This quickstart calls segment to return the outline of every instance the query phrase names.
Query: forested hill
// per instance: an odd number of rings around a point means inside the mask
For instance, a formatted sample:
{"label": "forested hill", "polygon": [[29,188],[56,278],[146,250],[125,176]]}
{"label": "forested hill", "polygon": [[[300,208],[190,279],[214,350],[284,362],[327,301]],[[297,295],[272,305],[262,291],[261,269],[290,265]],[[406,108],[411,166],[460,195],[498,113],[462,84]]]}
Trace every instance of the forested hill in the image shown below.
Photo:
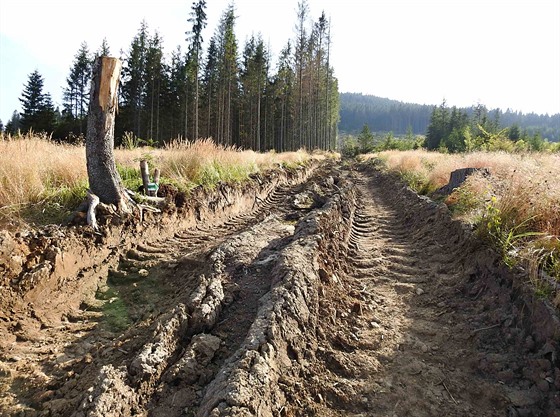
{"label": "forested hill", "polygon": [[339,131],[347,133],[355,133],[360,132],[364,124],[368,124],[371,130],[375,132],[387,132],[391,131],[396,134],[405,134],[410,126],[415,134],[425,134],[433,110],[433,106],[407,103],[380,97],[369,95],[363,95],[359,93],[340,93],[340,118]]}
{"label": "forested hill", "polygon": [[[407,133],[410,126],[414,134],[425,134],[430,120],[434,105],[424,105],[409,103],[358,93],[340,93],[340,118],[339,131],[346,133],[358,133],[366,123],[373,132],[392,132],[397,135]],[[498,119],[499,126],[506,127],[517,125],[530,134],[538,132],[549,141],[560,141],[560,114],[550,115],[538,115],[533,113],[525,114],[508,110],[504,112],[498,109],[488,111],[488,118],[492,120]],[[464,109],[469,116],[475,112],[476,106]]]}

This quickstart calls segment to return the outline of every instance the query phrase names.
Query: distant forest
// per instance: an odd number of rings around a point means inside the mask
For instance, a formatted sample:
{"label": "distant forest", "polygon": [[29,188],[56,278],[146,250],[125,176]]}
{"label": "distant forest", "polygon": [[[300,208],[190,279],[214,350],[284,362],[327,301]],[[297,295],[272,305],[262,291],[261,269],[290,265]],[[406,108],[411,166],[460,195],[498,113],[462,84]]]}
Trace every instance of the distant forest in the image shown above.
{"label": "distant forest", "polygon": [[[381,133],[386,132],[392,132],[396,135],[404,135],[411,129],[413,134],[426,134],[435,105],[423,105],[403,102],[375,96],[356,93],[340,93],[340,119],[339,129],[342,133],[351,134],[358,134],[366,123],[373,132]],[[499,109],[494,109],[487,112],[488,119],[496,121],[498,126],[504,128],[516,125],[530,136],[539,133],[545,139],[549,141],[560,142],[560,114],[551,115],[540,115],[533,113],[526,114],[519,112],[515,112],[509,109],[504,112]],[[479,105],[460,109],[470,117],[481,107]]]}
{"label": "distant forest", "polygon": [[[236,13],[233,3],[224,11],[215,31],[210,37],[205,51],[203,40],[207,24],[206,0],[194,0],[189,19],[185,21],[187,51],[178,47],[167,56],[163,51],[163,39],[157,31],[150,33],[147,23],[143,21],[125,53],[119,96],[119,112],[116,118],[115,133],[117,144],[141,144],[160,145],[172,140],[191,140],[210,137],[219,144],[263,151],[273,149],[280,151],[295,150],[302,147],[330,149],[335,148],[339,115],[338,85],[330,62],[331,36],[330,23],[324,12],[315,20],[311,20],[307,0],[299,1],[294,24],[286,22],[287,33],[295,26],[295,37],[287,41],[276,62],[272,63],[271,54],[261,34],[253,35],[241,46],[235,34]],[[51,95],[43,90],[44,81],[38,70],[31,74],[20,99],[24,112],[14,112],[4,129],[0,120],[0,130],[14,135],[20,132],[46,132],[59,140],[82,140],[86,132],[90,83],[93,62],[96,56],[112,54],[105,40],[97,52],[91,52],[87,44],[83,42],[71,65],[64,92],[63,109],[54,108]]]}

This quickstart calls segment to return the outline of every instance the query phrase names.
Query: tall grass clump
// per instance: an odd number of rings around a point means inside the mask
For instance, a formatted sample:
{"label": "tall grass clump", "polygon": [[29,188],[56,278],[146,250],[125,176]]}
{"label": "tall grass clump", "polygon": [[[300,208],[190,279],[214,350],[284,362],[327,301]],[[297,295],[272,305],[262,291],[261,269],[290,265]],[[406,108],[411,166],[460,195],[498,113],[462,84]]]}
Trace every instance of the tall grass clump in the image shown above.
{"label": "tall grass clump", "polygon": [[184,143],[177,141],[172,142],[163,149],[163,157],[161,161],[161,174],[181,184],[193,186],[202,186],[206,188],[213,188],[220,182],[234,183],[246,180],[253,174],[271,169],[275,166],[295,166],[303,164],[310,159],[310,155],[303,151],[280,153],[271,152],[265,153],[258,153],[251,150],[244,150],[231,146],[216,145],[210,138]]}
{"label": "tall grass clump", "polygon": [[19,138],[5,137],[0,143],[0,220],[17,220],[22,211],[32,211],[35,215],[48,217],[50,212],[62,211],[83,199],[87,185],[87,177],[84,148],[80,146],[56,144],[47,137],[30,134]]}
{"label": "tall grass clump", "polygon": [[417,191],[437,197],[436,190],[447,184],[453,170],[469,167],[489,169],[490,176],[476,174],[469,177],[466,182],[444,200],[455,215],[475,225],[480,236],[490,242],[501,253],[506,264],[510,266],[521,265],[527,268],[535,280],[544,271],[560,282],[560,153],[530,153],[478,152],[459,154],[448,154],[418,150],[405,152],[393,151],[382,152],[374,156],[380,159],[387,170],[397,173]]}
{"label": "tall grass clump", "polygon": [[[16,228],[18,222],[41,224],[62,221],[70,211],[76,208],[85,197],[88,185],[85,152],[84,146],[56,143],[46,136],[30,134],[15,137],[5,136],[0,139],[0,228],[12,223]],[[280,153],[259,153],[234,147],[217,145],[209,139],[192,142],[173,141],[164,148],[136,147],[131,141],[126,148],[115,149],[117,169],[125,186],[135,191],[142,184],[139,169],[140,160],[147,160],[151,171],[156,167],[160,169],[162,183],[171,183],[186,191],[198,186],[211,189],[221,182],[233,183],[246,180],[252,174],[280,166],[288,168],[304,164],[312,158],[319,159],[324,155],[311,155],[304,151]]]}

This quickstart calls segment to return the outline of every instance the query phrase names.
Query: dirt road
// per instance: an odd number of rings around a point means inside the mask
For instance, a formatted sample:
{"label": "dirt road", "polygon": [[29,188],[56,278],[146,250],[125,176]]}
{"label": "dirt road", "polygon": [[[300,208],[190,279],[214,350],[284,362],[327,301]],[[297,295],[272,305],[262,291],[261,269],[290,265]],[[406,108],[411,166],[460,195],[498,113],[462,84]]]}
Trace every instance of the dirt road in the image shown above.
{"label": "dirt road", "polygon": [[[460,223],[452,221],[446,208],[421,197],[369,167],[344,167],[331,163],[289,181],[275,180],[269,188],[259,185],[264,196],[235,199],[222,191],[216,193],[214,216],[198,214],[191,224],[178,229],[176,222],[153,232],[122,233],[122,225],[115,226],[122,237],[118,245],[105,235],[94,247],[87,249],[89,266],[76,272],[44,268],[59,259],[55,249],[4,284],[0,333],[0,411],[6,415],[37,416],[409,416],[560,416],[559,324],[555,314],[523,284],[523,278],[503,269],[492,252],[480,245]],[[26,240],[13,238],[12,248]],[[10,246],[6,237],[0,249]],[[57,283],[41,286],[41,280]]]}

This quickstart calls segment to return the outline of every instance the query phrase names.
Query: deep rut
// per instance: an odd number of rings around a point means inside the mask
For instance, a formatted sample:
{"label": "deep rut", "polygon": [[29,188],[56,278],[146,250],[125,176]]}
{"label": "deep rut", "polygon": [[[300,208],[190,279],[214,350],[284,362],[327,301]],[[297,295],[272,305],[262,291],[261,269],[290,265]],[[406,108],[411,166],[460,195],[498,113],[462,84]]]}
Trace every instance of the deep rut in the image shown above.
{"label": "deep rut", "polygon": [[[166,237],[135,243],[130,250],[114,248],[108,273],[101,267],[99,290],[59,327],[39,329],[40,337],[17,340],[20,357],[9,359],[22,371],[9,389],[12,415],[94,417],[144,416],[148,417],[305,416],[455,416],[560,417],[558,339],[537,329],[509,272],[500,266],[495,255],[479,244],[458,222],[452,221],[446,208],[419,196],[371,168],[343,169],[327,164],[301,185],[277,187],[265,200],[257,199],[247,211],[223,221],[206,221]],[[3,367],[0,382],[11,374]]]}
{"label": "deep rut", "polygon": [[367,173],[354,171],[348,176],[358,189],[357,206],[352,220],[347,257],[349,267],[346,274],[335,276],[326,287],[326,298],[335,303],[322,303],[321,339],[318,350],[318,360],[314,361],[307,377],[312,383],[304,389],[311,401],[295,406],[294,415],[363,416],[556,416],[558,396],[554,393],[555,359],[547,355],[551,346],[530,350],[522,339],[533,340],[521,322],[514,319],[515,308],[510,286],[493,264],[498,260],[463,234],[459,223],[451,221],[445,208],[401,190],[381,175],[366,169]]}
{"label": "deep rut", "polygon": [[503,414],[505,407],[503,388],[499,383],[482,377],[473,365],[480,350],[471,332],[457,327],[471,321],[471,311],[449,311],[452,305],[451,297],[458,297],[451,287],[462,280],[465,270],[461,247],[447,244],[437,237],[437,226],[431,218],[412,219],[400,210],[391,197],[370,178],[361,177],[356,180],[361,197],[352,234],[355,245],[350,257],[356,272],[349,276],[373,294],[372,329],[361,334],[363,338],[375,340],[381,338],[380,347],[373,352],[380,362],[361,391],[367,401],[367,415],[460,416],[469,415],[494,416]]}
{"label": "deep rut", "polygon": [[[138,243],[130,250],[119,252],[115,247],[118,259],[109,270],[105,279],[101,278],[97,293],[82,303],[81,308],[65,318],[65,324],[56,328],[45,328],[36,339],[20,340],[19,351],[4,360],[17,362],[22,375],[20,388],[17,378],[7,391],[15,401],[6,407],[7,396],[2,399],[4,410],[11,414],[34,415],[41,412],[47,415],[122,415],[142,413],[149,409],[150,415],[163,416],[182,415],[201,401],[202,389],[242,342],[257,313],[259,299],[270,290],[272,279],[270,269],[277,259],[277,252],[290,241],[297,220],[316,207],[319,196],[315,184],[322,174],[318,173],[311,179],[295,186],[278,186],[263,200],[257,198],[245,212],[223,221],[198,223],[195,227],[176,232],[173,237]],[[40,370],[34,364],[39,362],[43,364]]]}

